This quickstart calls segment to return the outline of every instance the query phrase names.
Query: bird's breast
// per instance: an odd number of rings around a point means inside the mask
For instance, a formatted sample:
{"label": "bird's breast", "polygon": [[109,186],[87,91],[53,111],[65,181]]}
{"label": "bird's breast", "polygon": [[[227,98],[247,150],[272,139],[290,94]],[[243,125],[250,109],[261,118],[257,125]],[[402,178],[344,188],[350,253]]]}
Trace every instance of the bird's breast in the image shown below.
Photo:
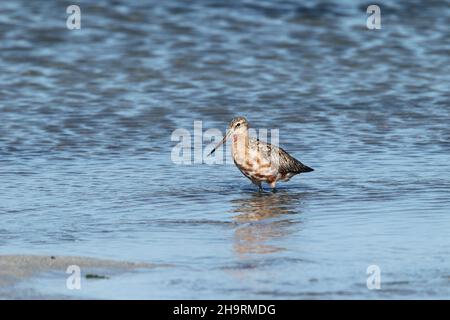
{"label": "bird's breast", "polygon": [[277,170],[268,162],[258,157],[252,156],[249,154],[245,157],[239,157],[239,155],[233,158],[236,165],[243,174],[252,180],[257,181],[273,181],[277,176]]}

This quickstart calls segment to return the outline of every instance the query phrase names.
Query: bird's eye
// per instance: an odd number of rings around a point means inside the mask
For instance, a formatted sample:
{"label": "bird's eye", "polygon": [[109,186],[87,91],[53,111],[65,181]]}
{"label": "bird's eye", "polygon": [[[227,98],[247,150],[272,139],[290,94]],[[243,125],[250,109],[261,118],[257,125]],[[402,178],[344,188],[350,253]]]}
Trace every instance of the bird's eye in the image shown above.
{"label": "bird's eye", "polygon": [[240,125],[240,123],[237,123],[236,127],[239,127]]}

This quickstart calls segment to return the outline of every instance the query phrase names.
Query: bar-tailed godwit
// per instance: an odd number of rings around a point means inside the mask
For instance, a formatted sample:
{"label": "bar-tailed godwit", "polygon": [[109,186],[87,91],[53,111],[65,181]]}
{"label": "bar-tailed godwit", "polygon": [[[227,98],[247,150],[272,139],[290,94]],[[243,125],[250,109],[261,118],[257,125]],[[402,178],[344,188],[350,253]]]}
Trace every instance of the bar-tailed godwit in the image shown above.
{"label": "bar-tailed godwit", "polygon": [[243,174],[262,190],[262,182],[267,182],[274,191],[277,181],[287,181],[295,175],[306,172],[311,172],[313,169],[305,165],[290,155],[283,149],[265,142],[250,137],[248,132],[249,124],[247,120],[243,117],[236,117],[229,124],[226,135],[208,155],[210,155],[228,139],[232,136],[232,156],[235,164]]}

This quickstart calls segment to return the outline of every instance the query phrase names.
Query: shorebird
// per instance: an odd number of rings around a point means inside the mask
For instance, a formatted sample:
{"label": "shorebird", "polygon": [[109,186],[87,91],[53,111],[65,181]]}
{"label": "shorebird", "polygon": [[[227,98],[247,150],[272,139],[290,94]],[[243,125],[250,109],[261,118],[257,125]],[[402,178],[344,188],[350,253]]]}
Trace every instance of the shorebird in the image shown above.
{"label": "shorebird", "polygon": [[277,181],[288,181],[295,175],[306,172],[311,172],[313,169],[305,165],[290,155],[283,149],[265,142],[249,137],[248,128],[249,130],[249,122],[243,117],[236,117],[230,123],[225,136],[208,155],[214,154],[215,150],[232,137],[233,141],[232,146],[232,156],[235,164],[244,175],[251,180],[253,184],[257,185],[261,191],[263,182],[268,183],[274,192]]}

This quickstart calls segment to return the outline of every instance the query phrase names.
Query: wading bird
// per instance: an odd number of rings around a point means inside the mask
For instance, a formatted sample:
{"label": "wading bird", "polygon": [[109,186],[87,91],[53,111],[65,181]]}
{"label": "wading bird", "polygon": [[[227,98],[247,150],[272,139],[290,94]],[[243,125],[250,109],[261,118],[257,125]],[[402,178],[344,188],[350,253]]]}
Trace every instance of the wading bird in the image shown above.
{"label": "wading bird", "polygon": [[249,124],[247,120],[243,117],[236,117],[230,123],[225,136],[208,155],[214,154],[215,150],[232,137],[232,156],[235,164],[243,174],[262,190],[262,182],[267,182],[274,191],[277,181],[287,181],[295,175],[306,172],[310,172],[314,170],[291,156],[283,149],[265,142],[250,137],[248,132]]}

